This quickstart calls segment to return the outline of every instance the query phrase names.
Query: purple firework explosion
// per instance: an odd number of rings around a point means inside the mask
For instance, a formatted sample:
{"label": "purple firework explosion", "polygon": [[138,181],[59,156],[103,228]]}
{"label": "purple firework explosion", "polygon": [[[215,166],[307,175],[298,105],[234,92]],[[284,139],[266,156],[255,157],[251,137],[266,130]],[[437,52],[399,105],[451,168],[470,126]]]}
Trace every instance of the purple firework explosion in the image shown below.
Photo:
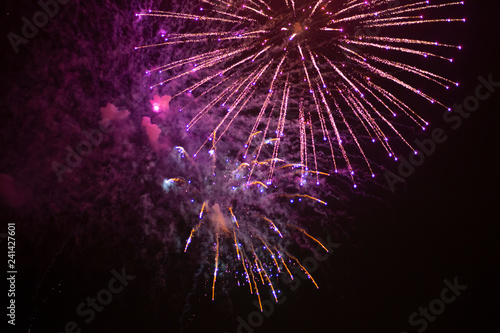
{"label": "purple firework explosion", "polygon": [[[390,157],[395,158],[394,144],[389,143],[389,138],[395,138],[416,152],[397,127],[396,116],[401,115],[423,131],[429,125],[402,96],[410,92],[425,101],[449,109],[446,105],[418,87],[431,84],[447,89],[459,83],[420,67],[419,58],[427,58],[445,62],[454,62],[447,54],[447,49],[461,49],[461,46],[433,41],[434,35],[424,39],[411,37],[419,27],[432,26],[435,30],[444,24],[466,21],[461,18],[445,18],[446,10],[464,2],[447,2],[379,0],[308,1],[304,0],[260,0],[238,1],[202,0],[197,7],[191,4],[178,11],[151,10],[136,14],[139,18],[148,17],[167,20],[170,26],[158,30],[159,41],[136,47],[136,49],[151,49],[176,55],[164,64],[154,66],[145,72],[153,77],[152,89],[163,87],[179,100],[180,112],[187,106],[186,95],[203,105],[186,126],[187,131],[193,130],[202,117],[215,114],[220,119],[206,134],[205,144],[215,146],[229,130],[233,122],[240,114],[255,114],[255,120],[246,131],[247,138],[240,145],[249,150],[252,142],[264,142],[272,138],[276,139],[273,157],[279,157],[280,142],[285,133],[285,127],[292,126],[301,143],[295,148],[300,151],[300,162],[304,171],[310,169],[319,171],[317,154],[321,142],[328,150],[332,172],[348,174],[356,188],[351,155],[362,156],[370,175],[374,178],[374,172],[365,148],[367,142],[379,143]],[[172,28],[172,21],[180,22],[176,28]],[[206,131],[201,125],[197,130]],[[364,34],[367,30],[375,33]]]}
{"label": "purple firework explosion", "polygon": [[[265,321],[270,330],[314,330],[325,322],[357,332],[385,317],[379,315],[401,310],[403,320],[414,311],[420,296],[408,297],[405,308],[388,294],[403,292],[426,271],[412,260],[435,258],[437,275],[453,249],[474,260],[466,241],[484,212],[476,209],[471,225],[459,219],[447,223],[448,214],[457,204],[432,183],[435,207],[448,203],[449,210],[436,214],[425,205],[424,196],[400,206],[404,222],[414,221],[418,227],[397,220],[378,207],[384,200],[385,190],[369,192],[362,184],[373,184],[372,174],[379,174],[382,154],[393,160],[400,149],[413,154],[409,138],[434,119],[430,111],[449,108],[439,95],[457,84],[452,78],[452,58],[460,47],[440,35],[457,26],[461,2],[440,1],[335,1],[267,0],[187,2],[183,1],[62,1],[43,0],[44,5],[56,3],[44,26],[31,18],[43,19],[38,2],[6,3],[9,15],[4,36],[18,35],[6,49],[1,103],[0,210],[1,219],[16,225],[16,263],[19,272],[16,286],[17,326],[32,332],[60,332],[73,328],[91,332],[185,330],[198,332],[207,327],[221,332],[234,330],[237,316],[266,315],[266,305],[285,295],[290,302]],[[106,304],[117,271],[128,277],[128,284]],[[421,247],[433,235],[458,235],[462,226],[467,236],[434,240],[440,247]],[[330,256],[319,272],[304,263]],[[442,167],[465,172],[469,165],[450,161]],[[454,181],[450,191],[468,189],[466,180]],[[25,16],[34,27],[29,38],[23,35]],[[474,188],[474,196],[488,203],[495,199]],[[348,243],[332,256],[331,245],[349,238]],[[399,324],[390,318],[382,331]],[[387,306],[377,309],[383,292]],[[0,234],[0,244],[6,245],[5,228]],[[473,154],[475,163],[482,166],[478,154]],[[438,256],[437,251],[458,242]],[[315,312],[308,324],[302,319]],[[304,289],[294,292],[302,279]],[[467,178],[484,180],[484,174]],[[347,224],[355,218],[358,226]],[[327,177],[338,172],[342,177]]]}

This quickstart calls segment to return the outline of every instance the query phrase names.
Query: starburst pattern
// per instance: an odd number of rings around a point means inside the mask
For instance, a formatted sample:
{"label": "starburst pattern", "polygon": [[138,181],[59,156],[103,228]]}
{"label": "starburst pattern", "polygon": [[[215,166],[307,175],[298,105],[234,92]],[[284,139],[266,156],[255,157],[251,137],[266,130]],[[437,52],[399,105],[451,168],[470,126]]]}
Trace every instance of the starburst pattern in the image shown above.
{"label": "starburst pattern", "polygon": [[[424,130],[429,124],[400,96],[409,92],[428,102],[449,109],[445,104],[420,89],[414,82],[419,79],[447,89],[459,83],[420,67],[418,58],[434,58],[438,61],[453,62],[452,58],[443,55],[447,49],[461,49],[461,46],[405,37],[415,28],[424,25],[440,28],[442,23],[463,22],[463,18],[442,18],[443,9],[464,4],[461,2],[432,3],[428,1],[363,0],[252,0],[242,1],[220,0],[202,0],[200,5],[189,13],[158,11],[136,14],[189,22],[188,28],[175,33],[162,33],[162,42],[137,47],[137,49],[166,46],[185,47],[192,52],[185,57],[147,71],[156,80],[151,89],[178,81],[185,82],[185,86],[173,95],[173,99],[181,99],[187,92],[205,104],[186,126],[188,132],[201,119],[209,115],[220,117],[216,126],[210,130],[202,147],[208,144],[214,148],[241,113],[253,113],[256,119],[248,128],[248,139],[241,143],[248,152],[254,142],[260,143],[275,139],[272,159],[279,157],[280,143],[285,133],[285,126],[292,126],[291,131],[300,137],[300,162],[304,173],[308,170],[318,170],[317,150],[326,148],[331,157],[332,171],[349,174],[356,188],[351,155],[362,156],[372,177],[374,173],[365,149],[366,142],[379,142],[389,156],[395,158],[394,146],[389,143],[389,138],[394,137],[417,153],[395,124],[395,116],[402,115]],[[358,33],[364,29],[379,29],[379,35],[367,35]],[[269,176],[271,180],[275,166],[271,162]]]}

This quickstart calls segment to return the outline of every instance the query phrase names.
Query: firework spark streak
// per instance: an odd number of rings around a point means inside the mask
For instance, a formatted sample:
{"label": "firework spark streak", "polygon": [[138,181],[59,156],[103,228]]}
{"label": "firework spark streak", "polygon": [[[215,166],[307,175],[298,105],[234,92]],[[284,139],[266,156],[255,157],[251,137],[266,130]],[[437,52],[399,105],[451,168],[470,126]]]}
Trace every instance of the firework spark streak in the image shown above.
{"label": "firework spark streak", "polygon": [[[309,243],[320,246],[328,253],[328,249],[323,244],[303,228],[280,216],[280,209],[285,216],[290,210],[286,208],[287,202],[301,201],[305,204],[318,205],[327,203],[310,195],[292,192],[288,179],[297,177],[296,173],[301,171],[296,165],[284,165],[279,167],[279,176],[271,187],[256,179],[267,176],[267,169],[271,164],[272,160],[244,162],[234,162],[228,159],[223,162],[214,159],[198,165],[202,158],[193,161],[182,147],[176,147],[174,153],[180,155],[181,165],[185,160],[184,177],[168,178],[163,181],[163,188],[169,195],[180,196],[196,222],[192,227],[184,247],[186,253],[196,238],[199,243],[207,242],[213,250],[214,261],[211,281],[212,301],[215,297],[217,279],[223,277],[234,277],[240,285],[248,285],[250,293],[255,294],[260,303],[261,287],[267,286],[277,302],[276,282],[279,273],[285,273],[293,280],[292,267],[295,266],[305,274],[318,289],[317,283],[307,269],[300,264],[299,260],[287,251],[287,242],[294,241],[289,237],[300,234]],[[249,183],[248,179],[251,169],[254,174],[254,180]],[[208,165],[213,163],[219,166]]]}
{"label": "firework spark streak", "polygon": [[[318,150],[324,146],[331,157],[332,171],[347,173],[356,187],[351,155],[361,156],[373,178],[373,170],[366,153],[365,142],[379,142],[389,156],[395,158],[394,145],[389,143],[389,137],[394,137],[417,153],[394,123],[397,115],[401,114],[419,128],[425,129],[429,124],[409,104],[397,96],[409,91],[427,102],[448,109],[446,105],[417,87],[416,79],[447,89],[459,83],[412,64],[420,62],[418,58],[433,58],[437,61],[453,62],[452,58],[443,55],[447,49],[461,49],[461,46],[420,39],[405,38],[409,25],[412,29],[422,25],[436,27],[443,23],[466,22],[461,18],[442,18],[443,9],[464,4],[461,2],[432,3],[428,1],[360,0],[249,0],[245,1],[203,0],[191,13],[152,11],[135,15],[164,18],[189,22],[188,32],[164,33],[162,42],[136,47],[141,49],[173,45],[184,47],[193,44],[198,46],[188,56],[149,70],[146,74],[155,74],[156,82],[151,88],[162,86],[177,80],[185,80],[186,88],[175,93],[174,98],[180,98],[188,92],[198,99],[206,99],[205,105],[186,126],[187,132],[205,116],[224,112],[198,152],[209,142],[214,148],[241,113],[250,113],[256,116],[254,124],[249,126],[248,140],[243,144],[248,153],[252,141],[265,142],[272,139],[275,145],[272,160],[277,159],[286,124],[294,127],[293,131],[300,136],[300,162],[303,173],[309,170],[318,170]],[[358,32],[366,28],[382,29],[379,36],[366,36]],[[276,164],[272,161],[268,178],[272,179]]]}

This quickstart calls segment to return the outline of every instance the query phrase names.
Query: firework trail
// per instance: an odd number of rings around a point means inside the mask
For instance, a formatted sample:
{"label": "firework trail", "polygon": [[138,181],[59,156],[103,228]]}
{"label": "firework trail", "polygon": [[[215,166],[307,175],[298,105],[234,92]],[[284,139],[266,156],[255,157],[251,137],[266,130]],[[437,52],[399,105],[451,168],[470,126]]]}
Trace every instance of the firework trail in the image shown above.
{"label": "firework trail", "polygon": [[[300,136],[300,161],[304,171],[309,169],[318,170],[317,152],[319,142],[323,141],[328,148],[333,172],[347,172],[355,185],[354,172],[350,155],[362,156],[373,178],[373,170],[365,151],[365,142],[379,142],[390,157],[395,158],[394,146],[389,143],[389,137],[394,137],[417,153],[395,126],[395,118],[399,113],[424,130],[428,123],[398,96],[409,91],[430,103],[447,108],[444,104],[421,90],[415,85],[415,80],[423,79],[422,84],[433,83],[446,89],[459,83],[411,64],[423,57],[450,62],[454,60],[441,54],[447,49],[462,49],[459,46],[418,39],[407,38],[408,30],[428,25],[440,27],[439,23],[462,22],[466,19],[442,18],[442,11],[454,6],[463,5],[463,2],[432,3],[428,1],[362,0],[254,0],[242,1],[220,0],[201,0],[200,5],[185,12],[174,12],[153,10],[135,15],[185,22],[186,26],[171,33],[164,30],[161,34],[162,41],[135,48],[175,47],[191,51],[182,57],[147,71],[148,75],[155,74],[151,89],[181,81],[186,84],[172,97],[181,100],[186,93],[204,101],[204,106],[186,126],[187,132],[208,113],[220,115],[219,121],[206,137],[205,144],[216,145],[238,115],[252,112],[257,118],[249,128],[244,148],[248,150],[252,141],[276,140],[273,158],[277,158],[285,126],[292,118],[295,133]],[[368,36],[358,32],[367,29],[380,29],[380,35]],[[270,165],[270,178],[275,169]]]}
{"label": "firework trail", "polygon": [[[203,248],[212,248],[213,266],[211,281],[212,301],[215,297],[217,280],[226,277],[234,277],[239,285],[247,285],[251,294],[255,294],[260,303],[262,288],[267,286],[277,302],[277,292],[276,285],[278,274],[283,273],[293,279],[292,271],[297,268],[305,273],[318,289],[317,283],[304,266],[287,249],[287,242],[295,242],[292,238],[298,234],[307,239],[310,245],[319,246],[328,252],[327,248],[303,228],[290,220],[290,210],[287,206],[288,202],[296,201],[316,205],[327,205],[324,201],[304,193],[304,187],[298,192],[289,182],[301,172],[301,168],[295,165],[287,165],[282,161],[271,160],[244,162],[227,159],[221,161],[217,160],[215,152],[209,157],[192,160],[183,147],[175,147],[173,152],[182,167],[181,176],[165,179],[163,183],[164,191],[182,201],[188,216],[197,222],[192,225],[184,247],[184,252],[188,252],[193,243],[202,243]],[[268,167],[274,163],[277,171],[271,186],[258,179],[267,179]],[[251,170],[254,174],[253,181],[248,181]],[[311,172],[303,177],[311,177]]]}

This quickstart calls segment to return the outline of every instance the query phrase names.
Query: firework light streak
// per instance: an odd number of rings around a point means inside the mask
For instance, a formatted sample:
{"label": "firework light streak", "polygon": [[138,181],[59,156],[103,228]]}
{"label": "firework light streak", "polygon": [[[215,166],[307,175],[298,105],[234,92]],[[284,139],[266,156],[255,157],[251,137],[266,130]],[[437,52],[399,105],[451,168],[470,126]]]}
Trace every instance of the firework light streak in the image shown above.
{"label": "firework light streak", "polygon": [[[184,252],[189,251],[194,239],[211,244],[214,259],[211,282],[212,300],[215,300],[217,278],[234,276],[239,285],[244,284],[248,285],[249,291],[261,301],[261,288],[267,286],[277,303],[276,281],[279,273],[286,273],[292,280],[291,266],[296,266],[307,275],[313,284],[318,288],[317,284],[307,269],[300,264],[299,260],[287,251],[287,242],[293,242],[292,236],[296,234],[302,235],[312,244],[318,244],[327,252],[329,251],[322,243],[303,228],[294,224],[279,214],[280,208],[276,208],[287,200],[291,203],[304,200],[313,205],[321,204],[326,206],[326,202],[306,194],[296,193],[290,194],[290,185],[288,181],[280,182],[279,179],[295,177],[300,167],[292,164],[279,166],[279,176],[270,187],[258,180],[267,174],[272,160],[244,162],[234,162],[226,158],[225,164],[220,165],[218,160],[205,158],[206,163],[200,165],[201,158],[193,161],[182,147],[175,147],[174,152],[187,162],[183,169],[186,177],[166,178],[163,183],[164,191],[173,195],[180,195],[186,203],[185,207],[192,207],[192,215],[197,221],[191,229],[184,247]],[[252,169],[254,181],[247,181]],[[283,208],[284,214],[290,213],[289,209]],[[281,165],[283,161],[273,161]],[[218,164],[217,168],[209,164]],[[304,178],[311,177],[308,173]],[[286,186],[287,190],[279,187]]]}
{"label": "firework light streak", "polygon": [[[265,142],[273,137],[276,143],[272,158],[277,158],[287,119],[294,118],[293,125],[300,136],[300,154],[303,171],[318,170],[317,153],[321,140],[327,143],[333,164],[333,171],[346,170],[356,187],[350,154],[362,156],[373,178],[373,171],[365,152],[364,141],[379,142],[390,158],[396,158],[393,146],[389,142],[388,137],[395,137],[417,153],[394,125],[392,119],[401,113],[423,130],[428,126],[427,122],[392,91],[408,90],[428,102],[449,109],[443,103],[417,88],[409,75],[434,83],[446,89],[459,83],[411,64],[414,56],[453,62],[453,59],[439,54],[446,48],[461,49],[461,46],[401,37],[396,33],[404,27],[466,21],[458,18],[439,18],[442,9],[464,4],[460,2],[433,3],[429,1],[359,0],[253,0],[243,1],[203,0],[193,13],[151,11],[135,15],[190,21],[189,33],[163,33],[163,42],[135,48],[140,49],[170,45],[197,44],[196,54],[147,71],[149,73],[167,77],[150,86],[154,88],[201,72],[201,78],[187,84],[187,88],[176,94],[175,99],[188,91],[198,98],[203,96],[207,98],[206,104],[185,128],[188,132],[205,114],[219,114],[221,108],[228,111],[207,137],[201,148],[211,141],[213,148],[228,130],[235,118],[243,112],[255,112],[257,117],[245,144],[247,152],[253,139]],[[356,33],[365,28],[381,28],[382,36],[366,36]],[[196,24],[204,24],[204,32],[196,32]],[[271,163],[268,179],[272,178],[275,165]],[[256,110],[252,100],[260,105],[260,111]],[[430,46],[437,51],[428,52]]]}

